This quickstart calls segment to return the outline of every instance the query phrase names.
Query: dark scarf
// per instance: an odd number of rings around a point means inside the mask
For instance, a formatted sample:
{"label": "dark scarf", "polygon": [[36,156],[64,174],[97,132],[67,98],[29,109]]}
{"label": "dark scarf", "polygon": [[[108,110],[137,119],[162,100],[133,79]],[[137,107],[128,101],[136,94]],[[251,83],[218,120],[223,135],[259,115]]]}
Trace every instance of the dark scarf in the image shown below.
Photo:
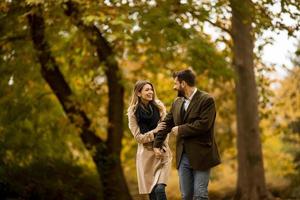
{"label": "dark scarf", "polygon": [[160,120],[160,115],[159,110],[156,106],[151,103],[150,103],[146,106],[141,103],[137,106],[137,108],[135,114],[140,130],[141,133],[143,134],[156,128],[157,125],[159,120]]}

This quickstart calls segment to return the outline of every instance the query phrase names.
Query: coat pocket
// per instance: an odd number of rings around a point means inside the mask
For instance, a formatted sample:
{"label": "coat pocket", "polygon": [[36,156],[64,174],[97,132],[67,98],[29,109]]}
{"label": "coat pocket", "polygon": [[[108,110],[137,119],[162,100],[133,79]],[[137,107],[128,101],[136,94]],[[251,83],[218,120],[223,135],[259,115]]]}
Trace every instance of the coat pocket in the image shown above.
{"label": "coat pocket", "polygon": [[149,143],[144,143],[143,146],[145,149],[150,150],[152,151],[153,149],[153,142],[147,142]]}
{"label": "coat pocket", "polygon": [[207,141],[209,142],[196,141],[198,142],[196,143],[202,146],[211,147],[212,146],[212,142]]}

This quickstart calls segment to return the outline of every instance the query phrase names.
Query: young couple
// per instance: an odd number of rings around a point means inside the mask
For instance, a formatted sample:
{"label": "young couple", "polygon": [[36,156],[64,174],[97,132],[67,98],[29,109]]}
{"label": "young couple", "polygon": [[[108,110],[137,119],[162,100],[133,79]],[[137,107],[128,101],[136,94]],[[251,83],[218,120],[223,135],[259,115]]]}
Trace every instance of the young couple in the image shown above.
{"label": "young couple", "polygon": [[210,169],[220,163],[220,158],[214,136],[214,125],[216,114],[214,99],[208,94],[195,88],[196,76],[192,70],[188,69],[173,73],[174,89],[178,92],[178,96],[173,103],[170,112],[166,113],[166,109],[162,102],[156,99],[154,87],[149,81],[138,81],[134,88],[132,100],[128,110],[129,127],[138,145],[136,159],[139,194],[149,194],[150,200],[167,200],[165,189],[171,166],[172,155],[168,143],[168,133],[173,133],[176,137],[176,166],[178,170],[180,187],[183,200],[203,200],[208,199],[208,186]]}

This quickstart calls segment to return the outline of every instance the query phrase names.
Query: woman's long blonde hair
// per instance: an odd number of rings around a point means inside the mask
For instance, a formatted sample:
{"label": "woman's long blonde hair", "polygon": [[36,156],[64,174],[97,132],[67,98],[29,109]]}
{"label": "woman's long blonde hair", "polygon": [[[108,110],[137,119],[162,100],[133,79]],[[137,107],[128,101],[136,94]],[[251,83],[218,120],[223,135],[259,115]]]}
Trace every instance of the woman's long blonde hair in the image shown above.
{"label": "woman's long blonde hair", "polygon": [[133,93],[132,95],[130,105],[129,103],[128,113],[132,112],[133,111],[134,113],[137,107],[141,102],[141,98],[138,95],[138,93],[142,91],[143,87],[148,84],[152,87],[153,91],[153,99],[149,102],[153,105],[157,107],[160,111],[163,110],[163,109],[162,105],[161,105],[156,102],[160,101],[156,98],[156,93],[154,87],[152,83],[146,80],[141,80],[137,81],[134,87]]}

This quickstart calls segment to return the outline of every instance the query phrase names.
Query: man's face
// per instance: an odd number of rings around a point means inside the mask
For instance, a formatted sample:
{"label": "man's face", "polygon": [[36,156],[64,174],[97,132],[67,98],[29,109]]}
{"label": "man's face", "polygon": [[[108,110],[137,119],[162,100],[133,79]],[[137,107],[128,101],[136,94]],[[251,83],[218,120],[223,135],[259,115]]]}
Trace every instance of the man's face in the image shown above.
{"label": "man's face", "polygon": [[179,82],[178,78],[176,76],[174,80],[174,85],[173,89],[177,91],[178,93],[178,97],[183,97],[185,96],[184,87],[184,82],[182,81],[183,82]]}

